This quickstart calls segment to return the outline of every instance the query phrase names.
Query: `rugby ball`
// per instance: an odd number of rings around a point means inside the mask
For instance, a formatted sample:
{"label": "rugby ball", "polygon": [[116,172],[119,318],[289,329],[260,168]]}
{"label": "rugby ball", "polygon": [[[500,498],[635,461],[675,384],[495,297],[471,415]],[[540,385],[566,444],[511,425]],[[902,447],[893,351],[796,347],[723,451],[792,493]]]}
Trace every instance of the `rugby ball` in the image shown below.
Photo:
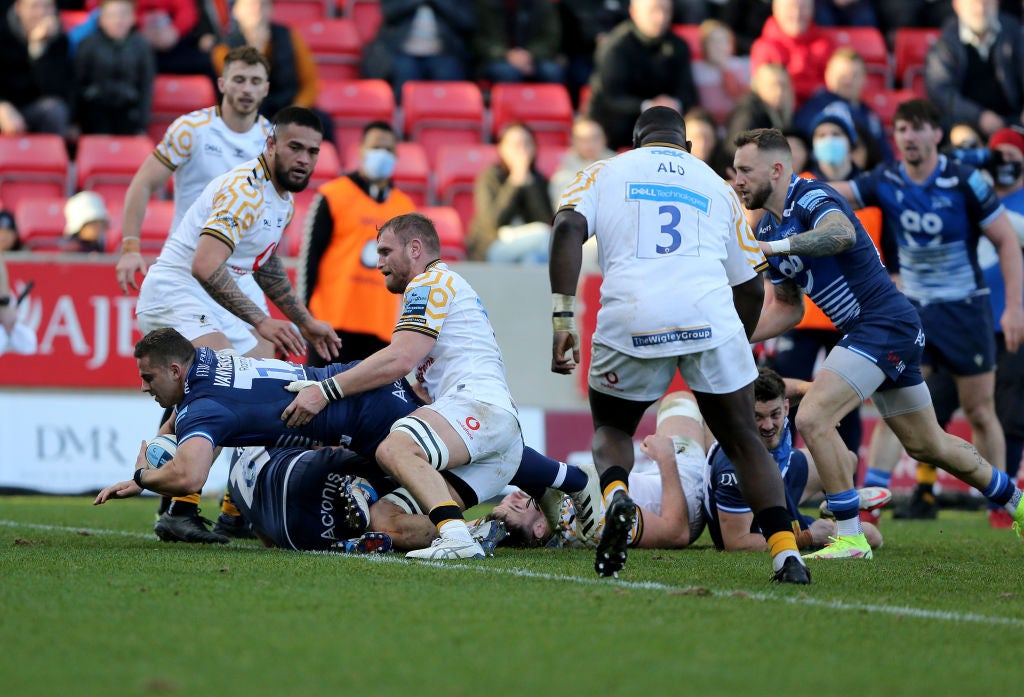
{"label": "rugby ball", "polygon": [[148,441],[146,449],[146,458],[149,464],[154,468],[159,468],[174,457],[177,443],[175,434],[159,435]]}

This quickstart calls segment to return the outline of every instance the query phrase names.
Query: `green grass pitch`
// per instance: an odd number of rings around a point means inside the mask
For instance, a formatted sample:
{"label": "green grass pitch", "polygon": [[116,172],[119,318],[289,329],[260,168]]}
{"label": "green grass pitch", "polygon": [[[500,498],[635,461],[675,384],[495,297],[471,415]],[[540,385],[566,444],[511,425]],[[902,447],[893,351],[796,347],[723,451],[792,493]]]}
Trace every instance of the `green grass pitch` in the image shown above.
{"label": "green grass pitch", "polygon": [[1019,691],[1024,633],[1024,544],[1009,530],[991,530],[983,512],[942,512],[937,521],[883,521],[885,545],[870,562],[815,562],[811,587],[771,586],[767,554],[718,554],[705,536],[692,549],[679,551],[633,550],[619,579],[597,579],[590,552],[562,550],[500,551],[491,559],[458,563],[411,562],[396,554],[373,558],[266,550],[252,542],[210,547],[161,543],[152,534],[155,499],[137,499],[93,507],[86,498],[0,496],[0,695],[216,695],[466,695],[600,696],[621,695],[871,695],[1014,694]]}

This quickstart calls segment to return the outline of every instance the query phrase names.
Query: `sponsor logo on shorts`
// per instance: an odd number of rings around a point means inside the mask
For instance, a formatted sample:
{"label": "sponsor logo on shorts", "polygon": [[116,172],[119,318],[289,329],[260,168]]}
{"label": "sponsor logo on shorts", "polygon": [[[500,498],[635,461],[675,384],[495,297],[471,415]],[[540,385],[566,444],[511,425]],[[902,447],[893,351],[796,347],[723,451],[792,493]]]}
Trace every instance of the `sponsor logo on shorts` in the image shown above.
{"label": "sponsor logo on shorts", "polygon": [[652,346],[678,342],[695,341],[706,340],[712,338],[712,329],[709,327],[703,327],[684,329],[676,329],[652,334],[632,335],[632,342],[634,347]]}
{"label": "sponsor logo on shorts", "polygon": [[906,365],[902,358],[894,351],[890,351],[887,357],[889,362],[895,369],[898,374],[902,374],[906,368]]}
{"label": "sponsor logo on shorts", "polygon": [[599,383],[600,386],[611,391],[622,391],[621,388],[617,388],[616,385],[619,381],[619,376],[613,371],[607,371],[602,377]]}
{"label": "sponsor logo on shorts", "polygon": [[466,418],[465,423],[467,428],[473,431],[479,430],[480,426],[480,422],[474,417],[471,416]]}

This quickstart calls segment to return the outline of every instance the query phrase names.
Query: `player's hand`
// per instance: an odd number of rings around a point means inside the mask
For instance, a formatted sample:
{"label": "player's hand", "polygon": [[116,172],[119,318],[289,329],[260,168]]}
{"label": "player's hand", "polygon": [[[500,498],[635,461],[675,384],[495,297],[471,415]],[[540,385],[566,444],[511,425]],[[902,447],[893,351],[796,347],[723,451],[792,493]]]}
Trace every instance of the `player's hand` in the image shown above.
{"label": "player's hand", "polygon": [[301,335],[290,321],[266,317],[256,328],[258,333],[273,344],[276,350],[288,355],[301,355],[305,353],[306,348]]}
{"label": "player's hand", "polygon": [[127,480],[108,487],[104,489],[98,494],[94,500],[93,505],[100,505],[111,499],[116,499],[127,498],[137,496],[142,493],[142,489],[136,485],[133,480]]}
{"label": "player's hand", "polygon": [[140,273],[143,277],[147,272],[147,266],[140,252],[124,252],[118,260],[116,267],[116,274],[117,280],[124,294],[128,294],[128,286],[137,291],[140,288],[135,279],[136,273]]}
{"label": "player's hand", "polygon": [[835,536],[837,530],[835,521],[826,519],[816,519],[811,524],[809,528],[813,544],[817,547],[823,547],[829,543],[829,538]]}
{"label": "player's hand", "polygon": [[675,461],[676,447],[674,441],[670,437],[658,434],[652,434],[645,437],[641,444],[641,451],[649,458],[660,465],[663,461],[670,462],[675,466]]}
{"label": "player's hand", "polygon": [[291,392],[298,392],[297,396],[281,415],[281,420],[286,422],[286,427],[293,428],[303,426],[307,424],[327,405],[327,401],[317,381],[302,380],[289,383],[285,389]]}
{"label": "player's hand", "polygon": [[552,360],[551,368],[552,372],[566,375],[571,374],[580,361],[579,338],[578,332],[574,331],[553,331]]}
{"label": "player's hand", "polygon": [[1024,341],[1024,310],[1018,307],[1013,308],[1007,307],[1001,318],[1000,325],[1004,334],[1007,350],[1015,353]]}
{"label": "player's hand", "polygon": [[302,328],[302,335],[325,361],[331,362],[338,357],[342,342],[331,325],[326,322],[318,320],[312,320]]}

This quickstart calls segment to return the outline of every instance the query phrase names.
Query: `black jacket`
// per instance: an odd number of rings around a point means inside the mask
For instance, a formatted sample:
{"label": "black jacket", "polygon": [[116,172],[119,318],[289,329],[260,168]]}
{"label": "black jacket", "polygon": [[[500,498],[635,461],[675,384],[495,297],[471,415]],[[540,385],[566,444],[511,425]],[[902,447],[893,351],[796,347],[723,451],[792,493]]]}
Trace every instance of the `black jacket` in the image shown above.
{"label": "black jacket", "polygon": [[0,100],[9,101],[19,109],[45,96],[53,96],[67,99],[70,95],[70,74],[68,58],[68,39],[62,32],[52,39],[38,58],[34,60],[30,58],[26,38],[12,6],[0,22]]}

